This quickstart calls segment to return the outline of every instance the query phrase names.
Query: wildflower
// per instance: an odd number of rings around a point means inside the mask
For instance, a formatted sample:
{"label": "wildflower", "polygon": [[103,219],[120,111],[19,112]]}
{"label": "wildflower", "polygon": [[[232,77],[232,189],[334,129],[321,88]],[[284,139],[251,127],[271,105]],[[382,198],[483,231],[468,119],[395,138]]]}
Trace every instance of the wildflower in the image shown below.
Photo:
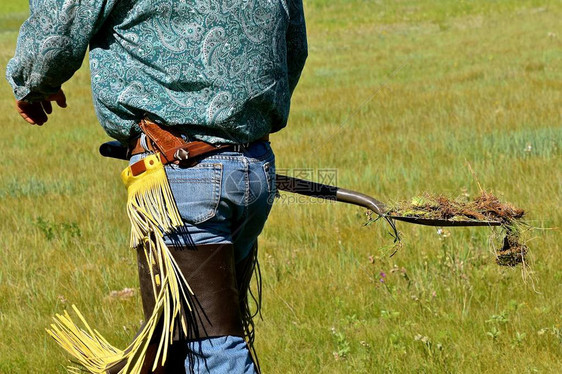
{"label": "wildflower", "polygon": [[440,240],[444,240],[442,239],[447,238],[451,235],[450,231],[440,228],[438,228],[437,231],[437,235],[441,236],[440,237]]}
{"label": "wildflower", "polygon": [[380,281],[381,283],[385,283],[386,273],[382,272],[380,272]]}

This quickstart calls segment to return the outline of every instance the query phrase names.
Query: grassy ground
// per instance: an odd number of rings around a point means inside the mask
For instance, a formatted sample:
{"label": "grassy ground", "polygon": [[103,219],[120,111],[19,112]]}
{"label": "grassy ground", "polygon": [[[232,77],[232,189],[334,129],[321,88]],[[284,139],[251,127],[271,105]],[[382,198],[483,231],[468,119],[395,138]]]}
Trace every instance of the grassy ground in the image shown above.
{"label": "grassy ground", "polygon": [[[306,6],[311,54],[294,98],[290,126],[273,138],[279,168],[316,173],[336,168],[338,185],[368,193],[386,201],[408,199],[425,191],[450,195],[477,194],[480,186],[527,210],[531,225],[551,229],[561,226],[562,186],[561,133],[562,83],[562,5],[553,1],[409,1],[307,0]],[[520,268],[500,268],[494,263],[491,245],[499,245],[500,237],[489,241],[489,228],[437,229],[400,224],[405,244],[391,259],[391,240],[383,223],[368,226],[362,209],[332,203],[292,202],[285,193],[275,206],[261,241],[260,257],[264,279],[264,318],[257,323],[257,350],[265,373],[374,373],[383,372],[550,373],[562,371],[562,267],[559,230],[536,230],[529,242],[531,266],[525,278]],[[123,207],[126,196],[117,176],[124,163],[98,157],[97,146],[106,139],[95,118],[91,104],[88,73],[84,68],[65,86],[70,108],[57,111],[46,127],[28,127],[15,114],[8,84],[0,83],[0,109],[4,114],[0,144],[3,157],[0,167],[0,373],[63,372],[68,359],[44,332],[53,314],[75,303],[94,326],[118,346],[124,347],[138,327],[141,317],[140,298],[114,299],[109,292],[137,286],[134,255],[127,249],[128,226]],[[26,0],[0,4],[0,65],[2,70],[13,52],[18,25],[26,15]]]}

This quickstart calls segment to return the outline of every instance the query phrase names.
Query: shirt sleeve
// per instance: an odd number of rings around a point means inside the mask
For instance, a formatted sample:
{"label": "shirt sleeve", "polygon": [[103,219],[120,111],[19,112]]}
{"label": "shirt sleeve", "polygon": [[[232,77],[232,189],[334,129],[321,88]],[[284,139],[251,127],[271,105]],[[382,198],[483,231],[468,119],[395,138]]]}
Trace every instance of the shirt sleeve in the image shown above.
{"label": "shirt sleeve", "polygon": [[302,0],[289,0],[289,15],[290,21],[286,36],[287,46],[287,50],[288,76],[290,92],[293,92],[298,82],[308,54],[306,30],[303,6]]}
{"label": "shirt sleeve", "polygon": [[69,79],[78,70],[82,63],[90,41],[108,16],[116,0],[30,0],[30,16],[21,26],[14,57],[7,64],[6,77],[13,89],[16,99],[20,100],[35,101],[41,100],[58,91],[63,83]]}

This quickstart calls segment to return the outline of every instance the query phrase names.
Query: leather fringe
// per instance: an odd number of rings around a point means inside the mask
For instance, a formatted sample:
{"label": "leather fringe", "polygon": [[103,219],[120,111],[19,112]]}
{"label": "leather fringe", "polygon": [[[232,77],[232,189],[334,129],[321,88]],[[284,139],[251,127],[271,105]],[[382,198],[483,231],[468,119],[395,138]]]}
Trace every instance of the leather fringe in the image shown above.
{"label": "leather fringe", "polygon": [[[256,241],[249,255],[238,264],[236,265],[237,281],[239,296],[239,303],[245,339],[248,345],[257,373],[261,373],[258,357],[254,346],[255,338],[255,329],[254,318],[259,315],[261,318],[262,292],[262,278],[258,258],[258,245]],[[256,289],[255,294],[251,287],[251,280],[255,274]]]}
{"label": "leather fringe", "polygon": [[[73,308],[84,328],[79,328],[66,311],[63,315],[57,315],[48,333],[66,350],[71,354],[84,369],[92,373],[103,373],[120,366],[119,373],[141,374],[149,344],[154,340],[158,342],[158,347],[152,368],[152,372],[160,365],[164,366],[176,326],[186,335],[190,323],[185,316],[191,313],[181,313],[182,305],[191,311],[189,300],[192,294],[188,284],[163,239],[164,234],[183,224],[174,201],[163,166],[158,155],[151,155],[144,159],[146,171],[136,176],[129,167],[123,171],[122,178],[128,190],[127,210],[132,225],[131,236],[131,248],[141,247],[151,270],[151,279],[156,301],[152,314],[131,344],[124,350],[119,350],[108,343],[97,330],[92,330],[74,304]],[[69,366],[69,372],[78,373],[83,369]],[[162,329],[157,328],[162,320]]]}

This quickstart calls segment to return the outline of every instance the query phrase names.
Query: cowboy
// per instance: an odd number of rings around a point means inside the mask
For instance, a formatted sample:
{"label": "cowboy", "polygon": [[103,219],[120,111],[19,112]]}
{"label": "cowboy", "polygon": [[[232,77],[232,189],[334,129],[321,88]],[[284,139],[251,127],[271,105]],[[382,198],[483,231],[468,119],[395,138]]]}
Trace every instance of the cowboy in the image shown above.
{"label": "cowboy", "polygon": [[[131,195],[134,186],[148,189],[146,180],[163,170],[166,182],[156,200],[148,200],[128,210],[133,224],[132,242],[138,252],[141,293],[147,326],[139,332],[139,337],[124,351],[112,350],[113,358],[87,357],[78,358],[88,370],[118,372],[178,371],[252,373],[260,369],[250,351],[253,331],[247,296],[249,281],[256,262],[257,239],[268,216],[275,193],[275,159],[267,135],[282,129],[287,123],[291,95],[297,84],[307,55],[306,31],[301,0],[190,0],[81,0],[30,1],[30,16],[21,27],[15,55],[8,64],[6,76],[13,89],[19,114],[31,125],[43,125],[51,114],[53,100],[59,107],[66,108],[66,97],[61,87],[79,68],[88,49],[93,99],[97,116],[106,133],[128,148],[131,166],[122,175]],[[180,312],[170,306],[175,293],[182,295]],[[172,222],[167,226],[157,222],[159,215]],[[179,144],[170,155],[165,144]],[[74,330],[65,336],[85,336]],[[68,339],[68,350],[78,355]],[[173,328],[164,324],[174,320]],[[168,341],[158,335],[173,337]]]}

